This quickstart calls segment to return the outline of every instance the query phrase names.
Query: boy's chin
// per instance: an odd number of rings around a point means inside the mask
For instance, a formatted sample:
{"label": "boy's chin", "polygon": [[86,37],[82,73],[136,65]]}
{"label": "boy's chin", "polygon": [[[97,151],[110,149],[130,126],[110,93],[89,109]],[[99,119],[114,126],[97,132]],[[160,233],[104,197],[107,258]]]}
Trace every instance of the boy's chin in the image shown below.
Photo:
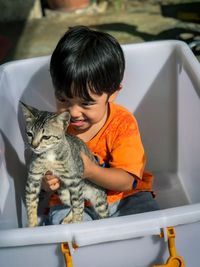
{"label": "boy's chin", "polygon": [[79,125],[75,125],[71,124],[70,126],[77,132],[81,132],[79,133],[87,131],[91,126],[92,125],[85,124]]}

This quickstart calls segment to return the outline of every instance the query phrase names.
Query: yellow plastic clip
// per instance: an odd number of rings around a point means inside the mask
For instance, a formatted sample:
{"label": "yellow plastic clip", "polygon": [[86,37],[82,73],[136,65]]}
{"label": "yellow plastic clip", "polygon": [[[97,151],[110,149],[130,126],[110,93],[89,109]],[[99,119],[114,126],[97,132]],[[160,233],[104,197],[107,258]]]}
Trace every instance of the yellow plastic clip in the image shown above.
{"label": "yellow plastic clip", "polygon": [[76,249],[79,247],[75,244],[62,243],[61,246],[61,250],[64,255],[65,259],[66,267],[73,267],[73,264],[71,251]]}
{"label": "yellow plastic clip", "polygon": [[[173,227],[168,227],[167,230],[168,241],[168,245],[170,256],[167,261],[166,264],[157,265],[151,266],[154,267],[183,267],[185,266],[183,258],[177,255],[176,251],[175,242],[175,231]],[[161,234],[161,238],[162,237],[165,235]]]}

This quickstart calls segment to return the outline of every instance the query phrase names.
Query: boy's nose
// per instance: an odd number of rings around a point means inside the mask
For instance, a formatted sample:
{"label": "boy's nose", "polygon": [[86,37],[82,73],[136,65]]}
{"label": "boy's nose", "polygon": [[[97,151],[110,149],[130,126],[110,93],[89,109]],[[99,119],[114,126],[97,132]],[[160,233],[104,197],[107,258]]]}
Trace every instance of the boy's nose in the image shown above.
{"label": "boy's nose", "polygon": [[78,105],[74,105],[72,106],[68,109],[70,113],[71,117],[76,118],[76,117],[80,117],[80,116],[82,112],[81,111],[81,107],[78,106]]}

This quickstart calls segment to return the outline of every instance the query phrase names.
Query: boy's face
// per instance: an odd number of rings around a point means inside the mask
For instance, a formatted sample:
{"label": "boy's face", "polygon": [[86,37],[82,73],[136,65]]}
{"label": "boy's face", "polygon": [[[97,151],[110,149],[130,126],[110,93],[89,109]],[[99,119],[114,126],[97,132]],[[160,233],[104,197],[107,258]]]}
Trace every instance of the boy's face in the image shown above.
{"label": "boy's face", "polygon": [[94,128],[101,128],[104,124],[106,122],[108,111],[108,103],[109,99],[110,99],[106,93],[104,93],[100,96],[95,94],[90,93],[90,95],[93,100],[91,101],[86,101],[80,98],[74,97],[76,98],[68,98],[64,97],[64,101],[60,102],[58,102],[58,106],[60,110],[64,109],[69,111],[71,115],[71,118],[70,125],[74,130],[77,134],[83,132],[84,132],[93,127]]}

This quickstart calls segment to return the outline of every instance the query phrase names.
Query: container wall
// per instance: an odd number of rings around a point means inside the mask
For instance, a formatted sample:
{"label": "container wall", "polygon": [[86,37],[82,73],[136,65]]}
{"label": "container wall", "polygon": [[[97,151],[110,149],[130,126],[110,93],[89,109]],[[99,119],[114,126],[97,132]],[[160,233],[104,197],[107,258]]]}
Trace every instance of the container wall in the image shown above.
{"label": "container wall", "polygon": [[[147,170],[152,171],[155,177],[155,189],[157,193],[157,198],[161,208],[167,208],[199,201],[198,189],[193,182],[199,184],[199,148],[198,135],[200,128],[196,114],[199,114],[199,96],[193,82],[193,76],[191,76],[182,54],[177,52],[177,42],[153,42],[147,44],[127,45],[123,47],[126,58],[126,69],[123,84],[123,88],[118,97],[117,102],[123,105],[133,112],[138,121],[147,157]],[[28,156],[24,144],[24,125],[22,116],[19,106],[19,100],[40,109],[55,110],[55,100],[49,73],[49,57],[37,58],[13,62],[3,65],[0,74],[1,85],[0,96],[0,105],[4,113],[0,121],[1,168],[3,185],[0,189],[0,224],[2,228],[20,227],[26,225],[26,214],[24,206],[24,189],[26,177],[26,168],[25,163]],[[192,182],[188,182],[188,176]]]}
{"label": "container wall", "polygon": [[176,53],[172,46],[158,47],[160,46],[153,43],[144,49],[139,46],[127,46],[125,51],[127,55],[127,66],[124,81],[124,88],[119,96],[118,101],[121,104],[125,106],[134,113],[138,121],[146,153],[148,158],[147,165],[147,169],[152,171],[175,172],[177,168],[177,123],[176,119],[177,115],[177,74]]}
{"label": "container wall", "polygon": [[[155,176],[155,188],[157,195],[157,200],[161,208],[157,221],[163,223],[168,220],[169,226],[178,213],[179,207],[188,204],[198,203],[200,199],[198,189],[200,185],[199,175],[200,171],[199,157],[200,145],[199,139],[200,123],[199,117],[200,113],[199,96],[199,65],[190,61],[192,53],[184,53],[183,44],[175,42],[154,42],[146,44],[128,45],[123,47],[127,62],[125,75],[123,83],[123,88],[118,98],[117,102],[127,107],[137,117],[148,160],[147,169],[153,172]],[[24,125],[19,105],[19,100],[40,109],[55,110],[55,100],[49,74],[49,57],[38,58],[8,63],[0,67],[0,104],[2,112],[0,123],[0,179],[1,183],[0,192],[0,230],[26,226],[26,213],[24,205],[24,191],[26,176],[26,165],[28,154],[25,150],[24,139]],[[164,263],[168,255],[166,249],[167,245],[157,237],[151,236],[146,236],[129,240],[82,247],[73,255],[75,266],[134,266],[141,267]],[[0,249],[1,267],[14,266],[18,267],[31,266],[47,266],[64,266],[59,246],[56,242],[51,244],[39,245],[31,245]],[[178,245],[178,252],[186,258],[186,266],[196,267],[198,261],[199,235],[199,222],[178,227],[177,241]],[[161,217],[164,208],[177,207],[170,218]],[[182,224],[190,222],[192,215],[188,219],[177,223]],[[151,212],[144,221],[149,225]],[[193,65],[198,69],[196,73],[192,71]],[[194,222],[199,220],[194,215]],[[134,220],[138,219],[138,215],[135,215]],[[23,238],[28,241],[29,236]]]}
{"label": "container wall", "polygon": [[[198,188],[200,188],[200,159],[199,155],[200,147],[200,141],[199,137],[200,129],[200,77],[200,70],[200,64],[194,68],[192,64],[192,59],[188,62],[185,60],[186,54],[184,56],[180,56],[181,60],[185,63],[180,66],[179,74],[178,91],[178,125],[178,155],[179,153],[178,162],[178,171],[180,176],[186,192],[190,203],[195,203],[200,202],[200,196]],[[195,78],[198,77],[199,79]]]}
{"label": "container wall", "polygon": [[19,106],[19,101],[21,100],[28,104],[39,108],[43,108],[49,110],[55,110],[55,101],[53,93],[53,89],[49,77],[49,69],[48,62],[49,58],[44,57],[37,59],[23,60],[9,63],[1,67],[0,76],[0,81],[1,85],[0,90],[0,105],[3,112],[1,116],[0,125],[0,164],[2,185],[0,188],[0,228],[7,228],[20,227],[26,225],[26,212],[24,206],[24,202],[25,182],[27,173],[25,163],[26,162],[25,158],[28,157],[27,150],[25,151],[24,125],[22,115]]}
{"label": "container wall", "polygon": [[[164,239],[157,236],[149,236],[116,242],[112,242],[78,248],[72,255],[73,257],[73,267],[81,267],[85,266],[90,267],[98,267],[113,266],[120,267],[122,266],[131,267],[135,266],[140,267],[148,267],[156,265],[165,264],[169,256],[169,252],[167,244]],[[45,266],[52,267],[65,267],[64,257],[60,250],[60,244],[48,244],[44,245],[36,245],[7,248],[1,248],[0,251],[1,267],[13,267],[11,266],[20,267],[34,267],[36,266],[41,267]],[[183,225],[175,228],[176,234],[175,243],[177,255],[183,257],[185,262],[185,266],[195,267],[198,266],[199,260],[200,233],[199,228],[200,228],[199,223]]]}

